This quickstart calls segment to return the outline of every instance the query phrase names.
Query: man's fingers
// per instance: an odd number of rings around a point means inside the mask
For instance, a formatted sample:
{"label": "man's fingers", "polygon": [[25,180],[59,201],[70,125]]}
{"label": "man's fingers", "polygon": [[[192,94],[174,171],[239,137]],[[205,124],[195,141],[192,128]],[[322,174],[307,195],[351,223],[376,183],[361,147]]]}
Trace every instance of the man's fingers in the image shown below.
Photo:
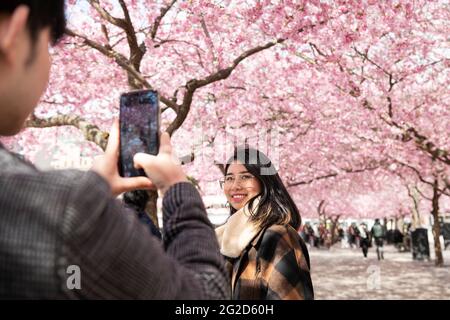
{"label": "man's fingers", "polygon": [[161,134],[160,141],[160,147],[159,152],[162,153],[171,154],[172,152],[172,148],[170,135],[166,132],[164,132]]}
{"label": "man's fingers", "polygon": [[115,119],[113,122],[109,135],[108,143],[106,149],[105,153],[109,155],[113,155],[115,156],[118,154],[120,145],[120,135],[119,120]]}
{"label": "man's fingers", "polygon": [[122,179],[121,186],[123,190],[123,192],[126,192],[134,190],[152,190],[156,189],[156,187],[148,178],[144,177],[134,177],[132,178],[126,178]]}
{"label": "man's fingers", "polygon": [[143,153],[138,153],[134,156],[133,161],[134,159],[134,167],[137,169],[147,169],[151,167],[155,156]]}

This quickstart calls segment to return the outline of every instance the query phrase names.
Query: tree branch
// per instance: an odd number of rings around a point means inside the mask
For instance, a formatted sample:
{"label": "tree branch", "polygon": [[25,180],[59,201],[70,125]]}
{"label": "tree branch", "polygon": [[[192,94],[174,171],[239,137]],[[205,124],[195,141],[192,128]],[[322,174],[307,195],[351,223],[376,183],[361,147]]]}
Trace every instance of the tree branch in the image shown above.
{"label": "tree branch", "polygon": [[[427,180],[423,177],[418,169],[408,164],[396,159],[392,157],[388,157],[394,162],[413,171],[417,176],[421,182],[432,187],[434,187],[434,182],[429,181]],[[447,196],[450,196],[450,193],[446,192],[446,188],[442,189],[439,189],[439,192]],[[430,200],[432,199],[427,199]]]}
{"label": "tree branch", "polygon": [[318,208],[317,206],[317,211],[319,215],[320,216],[325,214],[325,200],[321,200],[319,203]]}
{"label": "tree branch", "polygon": [[86,139],[87,140],[94,143],[99,146],[102,150],[106,149],[107,142],[109,137],[109,133],[101,131],[97,126],[91,124],[82,118],[78,116],[74,115],[58,115],[50,118],[42,119],[37,117],[33,113],[24,125],[28,128],[46,128],[64,126],[72,126],[78,128],[83,134]]}
{"label": "tree branch", "polygon": [[419,213],[419,205],[416,198],[415,197],[408,186],[406,186],[406,188],[408,191],[408,196],[413,200],[414,206],[416,212]]}
{"label": "tree branch", "polygon": [[167,13],[173,6],[176,2],[178,0],[172,0],[172,2],[166,7],[161,9],[160,14],[155,20],[150,34],[151,34],[151,38],[154,40],[157,34],[158,30],[159,27],[162,20]]}
{"label": "tree branch", "polygon": [[267,43],[267,44],[253,48],[243,53],[238,57],[234,60],[230,67],[222,69],[214,73],[203,79],[199,80],[193,79],[188,82],[186,86],[189,90],[195,90],[199,88],[220,80],[223,80],[229,77],[232,72],[242,61],[251,56],[264,50],[272,47],[276,45],[285,41],[285,39],[279,39],[276,41]]}
{"label": "tree branch", "polygon": [[138,43],[135,30],[132,21],[127,7],[124,0],[118,0],[121,6],[124,13],[125,21],[124,28],[123,28],[127,35],[127,38],[130,50],[130,60],[136,70],[139,71],[140,69],[140,64],[144,55],[146,51],[145,45],[143,44],[139,47]]}
{"label": "tree branch", "polygon": [[[389,126],[394,126],[402,131],[402,136],[401,138],[403,142],[407,142],[413,139],[417,147],[421,150],[426,152],[433,160],[437,160],[450,166],[450,156],[448,151],[438,147],[425,136],[421,134],[418,130],[413,127],[406,124],[401,125],[393,120],[392,100],[389,96],[387,99],[388,103],[388,113],[389,119],[382,115],[377,116]],[[368,100],[364,99],[361,107],[368,109],[372,111],[376,110]],[[391,85],[399,82],[393,82],[391,75],[387,73],[390,77],[390,81]]]}
{"label": "tree branch", "polygon": [[425,136],[421,134],[418,130],[413,127],[406,125],[401,125],[392,120],[391,121],[384,119],[380,116],[384,120],[389,124],[396,127],[402,130],[402,141],[405,142],[409,141],[413,138],[417,147],[421,150],[425,151],[434,160],[438,160],[443,163],[450,165],[450,156],[447,150],[439,148]]}
{"label": "tree branch", "polygon": [[118,18],[114,17],[101,6],[98,0],[88,0],[89,4],[98,12],[101,17],[110,23],[122,29],[124,29],[125,25],[125,20],[123,19]]}
{"label": "tree branch", "polygon": [[213,63],[217,63],[218,61],[217,57],[216,57],[214,44],[212,40],[212,38],[210,34],[203,16],[201,18],[201,23],[203,31],[204,32],[207,39],[208,45],[210,48],[211,55],[213,59]]}
{"label": "tree branch", "polygon": [[[294,187],[301,185],[305,185],[310,184],[316,181],[331,178],[336,177],[341,174],[337,172],[335,172],[324,175],[315,177],[308,180],[301,181],[297,182],[289,183],[287,184],[287,188]],[[359,173],[367,171],[372,171],[377,169],[381,167],[383,163],[381,163],[375,166],[358,169],[343,169],[344,172],[350,174]]]}
{"label": "tree branch", "polygon": [[[105,46],[90,39],[85,36],[78,34],[70,29],[66,28],[66,34],[70,36],[77,37],[83,40],[85,44],[94,49],[98,51],[104,55],[115,60],[116,63],[130,75],[142,84],[146,89],[154,90],[148,81],[144,78],[140,72],[138,72],[126,57],[109,47]],[[160,94],[160,100],[166,105],[172,109],[176,112],[178,112],[178,105]]]}
{"label": "tree branch", "polygon": [[195,79],[189,80],[186,85],[186,92],[185,92],[182,105],[179,107],[179,111],[176,118],[169,127],[167,131],[169,134],[173,134],[182,124],[186,118],[189,113],[195,91],[200,88],[208,85],[215,82],[228,78],[236,67],[244,60],[249,57],[264,50],[272,47],[276,45],[285,41],[285,39],[279,39],[276,41],[265,44],[265,45],[256,47],[246,51],[236,58],[231,65],[227,68],[221,69],[205,78],[199,80]]}
{"label": "tree branch", "polygon": [[390,76],[392,77],[391,73],[390,73],[385,69],[368,57],[368,53],[364,53],[359,50],[355,47],[354,48],[355,52],[359,55],[364,59],[364,61],[366,60],[379,69],[388,76]]}
{"label": "tree branch", "polygon": [[425,199],[431,201],[432,201],[432,198],[431,197],[427,197],[424,193],[423,195],[422,191],[416,186],[414,187],[417,192]]}

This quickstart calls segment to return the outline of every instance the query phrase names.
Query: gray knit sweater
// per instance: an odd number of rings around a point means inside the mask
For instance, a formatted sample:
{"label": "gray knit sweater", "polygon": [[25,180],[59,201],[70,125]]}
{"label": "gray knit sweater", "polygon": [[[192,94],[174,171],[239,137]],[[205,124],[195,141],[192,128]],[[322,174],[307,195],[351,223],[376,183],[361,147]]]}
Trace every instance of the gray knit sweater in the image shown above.
{"label": "gray knit sweater", "polygon": [[214,231],[207,217],[203,203],[196,189],[190,183],[180,183],[169,189],[163,200],[163,231],[164,239],[162,243],[152,236],[133,214],[125,214],[123,205],[112,197],[109,185],[96,173],[71,170],[42,172],[5,150],[0,143],[0,298],[53,299],[216,299],[229,298],[229,283]]}

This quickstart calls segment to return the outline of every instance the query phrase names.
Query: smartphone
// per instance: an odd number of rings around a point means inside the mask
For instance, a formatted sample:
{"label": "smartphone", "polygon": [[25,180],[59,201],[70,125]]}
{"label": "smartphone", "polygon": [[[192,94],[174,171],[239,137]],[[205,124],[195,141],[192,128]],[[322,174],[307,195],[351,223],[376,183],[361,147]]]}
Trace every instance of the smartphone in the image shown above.
{"label": "smartphone", "polygon": [[150,90],[142,90],[124,93],[120,96],[120,144],[119,167],[119,172],[122,177],[127,177],[146,176],[144,170],[140,169],[135,169],[133,159],[134,155],[138,153],[145,153],[155,155],[159,153],[160,112],[158,91]]}

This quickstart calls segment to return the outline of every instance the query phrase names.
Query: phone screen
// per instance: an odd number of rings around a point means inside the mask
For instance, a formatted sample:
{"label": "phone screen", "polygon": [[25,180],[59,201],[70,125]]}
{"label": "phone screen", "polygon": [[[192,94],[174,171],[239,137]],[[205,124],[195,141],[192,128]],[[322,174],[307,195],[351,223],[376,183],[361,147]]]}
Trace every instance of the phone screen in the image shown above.
{"label": "phone screen", "polygon": [[136,153],[145,153],[157,155],[159,150],[159,121],[160,113],[158,92],[150,90],[145,90],[141,91],[136,91],[122,94],[120,100],[120,145],[119,172],[122,177],[128,177],[145,176],[145,172],[134,168],[133,158]]}

